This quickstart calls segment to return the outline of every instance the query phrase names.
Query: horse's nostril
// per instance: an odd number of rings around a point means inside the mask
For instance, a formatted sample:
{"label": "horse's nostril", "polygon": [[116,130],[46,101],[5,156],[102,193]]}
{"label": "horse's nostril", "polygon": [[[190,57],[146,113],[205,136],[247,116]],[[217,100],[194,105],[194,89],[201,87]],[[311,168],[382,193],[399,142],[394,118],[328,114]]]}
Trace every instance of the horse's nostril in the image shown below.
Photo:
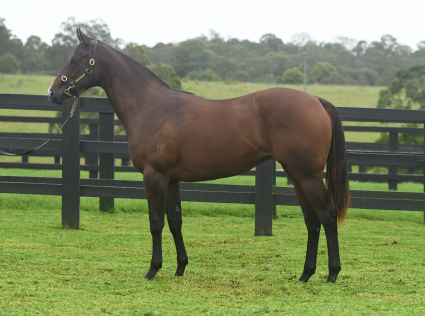
{"label": "horse's nostril", "polygon": [[48,94],[50,96],[54,95],[53,94],[52,90],[50,90]]}

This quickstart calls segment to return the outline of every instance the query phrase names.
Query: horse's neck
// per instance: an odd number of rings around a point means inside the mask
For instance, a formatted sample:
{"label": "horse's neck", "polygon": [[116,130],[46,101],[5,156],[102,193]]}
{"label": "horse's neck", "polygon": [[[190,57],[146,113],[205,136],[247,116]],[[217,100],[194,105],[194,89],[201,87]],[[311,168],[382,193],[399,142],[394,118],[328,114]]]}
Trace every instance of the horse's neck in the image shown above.
{"label": "horse's neck", "polygon": [[106,58],[103,60],[105,64],[100,86],[104,89],[115,112],[126,130],[131,127],[132,122],[144,111],[147,106],[153,106],[158,100],[160,95],[168,89],[156,78],[150,74],[147,70],[140,66],[132,63],[119,53],[107,48]]}

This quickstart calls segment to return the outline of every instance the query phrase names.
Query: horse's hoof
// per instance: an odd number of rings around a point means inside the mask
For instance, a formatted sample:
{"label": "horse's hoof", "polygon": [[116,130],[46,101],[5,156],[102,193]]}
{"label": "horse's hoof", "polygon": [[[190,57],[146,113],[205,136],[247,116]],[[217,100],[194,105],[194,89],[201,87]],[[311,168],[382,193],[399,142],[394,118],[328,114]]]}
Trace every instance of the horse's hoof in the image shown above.
{"label": "horse's hoof", "polygon": [[186,265],[181,265],[180,267],[179,265],[176,271],[175,276],[183,276],[183,273],[184,275]]}
{"label": "horse's hoof", "polygon": [[145,281],[153,281],[153,278],[148,278],[150,277],[146,276],[142,279]]}
{"label": "horse's hoof", "polygon": [[313,274],[303,273],[299,280],[299,282],[307,283],[312,275]]}

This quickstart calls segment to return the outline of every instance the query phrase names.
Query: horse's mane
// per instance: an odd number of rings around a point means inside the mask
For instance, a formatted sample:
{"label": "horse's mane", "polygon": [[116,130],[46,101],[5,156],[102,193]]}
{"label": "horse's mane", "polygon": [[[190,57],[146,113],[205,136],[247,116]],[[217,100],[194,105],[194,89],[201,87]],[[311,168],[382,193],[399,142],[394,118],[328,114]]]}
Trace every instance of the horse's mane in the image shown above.
{"label": "horse's mane", "polygon": [[[116,52],[125,59],[134,65],[140,68],[158,81],[164,86],[169,89],[173,91],[189,94],[193,94],[194,93],[178,90],[172,89],[167,83],[155,74],[155,73],[145,66],[130,56],[119,50],[101,41],[97,41],[100,43],[106,46]],[[92,38],[91,38],[89,39],[96,40]]]}

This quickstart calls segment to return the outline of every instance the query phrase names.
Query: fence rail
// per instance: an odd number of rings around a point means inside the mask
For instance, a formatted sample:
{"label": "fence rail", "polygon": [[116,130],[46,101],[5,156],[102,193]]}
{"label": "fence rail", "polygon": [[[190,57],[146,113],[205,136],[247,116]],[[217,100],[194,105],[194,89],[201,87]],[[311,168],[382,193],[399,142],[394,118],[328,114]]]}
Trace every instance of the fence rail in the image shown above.
{"label": "fence rail", "polygon": [[[80,225],[80,196],[100,197],[99,208],[106,211],[114,206],[114,198],[129,198],[133,199],[146,198],[142,181],[113,180],[115,171],[136,172],[135,168],[128,164],[130,158],[125,135],[114,135],[114,125],[120,125],[119,121],[114,120],[114,113],[107,99],[93,98],[80,98],[79,105],[74,117],[64,129],[63,134],[35,154],[39,156],[55,157],[55,163],[28,163],[28,157],[24,156],[22,162],[0,162],[1,168],[45,169],[62,170],[62,178],[0,176],[0,192],[5,193],[57,195],[62,196],[62,227],[78,229]],[[242,175],[252,175],[256,177],[255,185],[227,185],[203,183],[181,183],[181,196],[183,201],[255,204],[255,235],[272,235],[272,219],[275,214],[275,205],[298,205],[293,188],[276,186],[276,177],[287,176],[283,170],[276,170],[275,160],[269,160]],[[346,126],[345,131],[364,132],[390,132],[390,142],[385,144],[347,143],[349,165],[370,166],[386,166],[391,170],[389,174],[349,173],[350,180],[372,181],[384,181],[389,183],[390,188],[397,188],[397,183],[405,181],[424,182],[424,174],[397,174],[397,168],[424,169],[425,159],[422,145],[408,145],[398,144],[398,133],[412,133],[423,134],[424,129],[420,128],[361,126]],[[421,211],[425,211],[425,193],[351,190],[353,208]],[[414,123],[425,123],[425,111],[346,108],[339,108],[344,121]],[[48,111],[62,111],[65,118],[70,109],[70,104],[61,107],[48,103],[46,97],[42,96],[0,94],[0,109],[14,109]],[[0,133],[0,148],[18,150],[35,147],[48,138],[51,134],[23,133]],[[64,118],[51,118],[8,116],[0,116],[0,122],[62,123]],[[92,112],[99,113],[99,119],[80,119],[80,112]],[[81,136],[80,129],[83,124],[89,125],[90,134]],[[90,171],[90,179],[80,179],[80,170]],[[122,166],[115,166],[115,158],[122,159]],[[84,157],[86,164],[80,164],[80,157]]]}

